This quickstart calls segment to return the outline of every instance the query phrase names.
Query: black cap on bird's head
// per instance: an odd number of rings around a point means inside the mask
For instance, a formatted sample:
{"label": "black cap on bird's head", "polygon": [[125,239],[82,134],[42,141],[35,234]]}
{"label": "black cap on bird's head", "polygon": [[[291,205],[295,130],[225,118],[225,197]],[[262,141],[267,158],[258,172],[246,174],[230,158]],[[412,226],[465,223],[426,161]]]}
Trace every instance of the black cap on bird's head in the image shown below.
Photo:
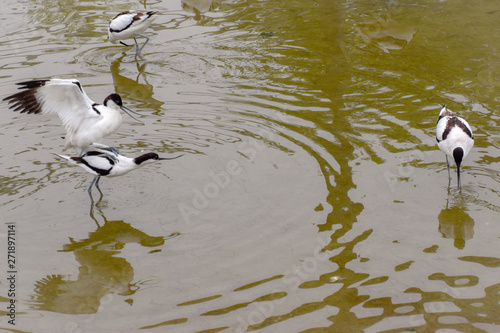
{"label": "black cap on bird's head", "polygon": [[103,103],[106,107],[107,106],[109,105],[107,104],[110,100],[112,101],[119,106],[123,106],[122,100],[119,94],[115,93],[113,93],[106,97]]}
{"label": "black cap on bird's head", "polygon": [[141,121],[132,116],[130,113],[134,113],[135,114],[140,115],[139,113],[135,112],[124,106],[121,98],[119,94],[115,93],[113,93],[108,96],[105,99],[103,103],[106,106],[108,106],[108,103],[111,101],[115,104],[119,106],[121,110],[135,120],[139,122],[141,122]]}

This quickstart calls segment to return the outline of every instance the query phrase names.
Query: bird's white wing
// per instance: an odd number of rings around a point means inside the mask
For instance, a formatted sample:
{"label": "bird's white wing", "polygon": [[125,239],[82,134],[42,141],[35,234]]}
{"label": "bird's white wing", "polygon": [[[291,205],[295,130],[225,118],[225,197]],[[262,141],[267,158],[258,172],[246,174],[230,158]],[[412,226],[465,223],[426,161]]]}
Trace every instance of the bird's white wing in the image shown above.
{"label": "bird's white wing", "polygon": [[19,83],[20,87],[23,91],[7,97],[3,100],[9,100],[10,108],[23,113],[30,113],[57,114],[62,121],[64,126],[68,133],[76,131],[83,120],[92,117],[100,117],[99,112],[94,107],[96,104],[87,96],[78,80],[54,79],[49,80],[44,80],[30,81]]}
{"label": "bird's white wing", "polygon": [[436,126],[436,138],[438,142],[442,140],[443,140],[443,135],[446,129],[447,124],[450,117],[444,116],[446,117],[442,117],[438,122]]}
{"label": "bird's white wing", "polygon": [[117,161],[112,155],[104,154],[100,152],[96,151],[91,151],[80,157],[71,157],[63,155],[57,154],[53,154],[68,161],[68,163],[79,166],[88,172],[96,175],[107,176]]}
{"label": "bird's white wing", "polygon": [[130,26],[131,26],[133,22],[139,19],[139,17],[135,11],[126,11],[128,12],[124,12],[120,13],[113,18],[110,22],[109,27],[109,31],[112,32],[120,32],[126,29]]}
{"label": "bird's white wing", "polygon": [[473,134],[472,129],[468,123],[462,118],[462,120],[464,124],[469,131],[471,136],[471,139],[474,139],[474,135]]}
{"label": "bird's white wing", "polygon": [[111,156],[105,154],[101,154],[91,155],[88,153],[81,158],[80,166],[84,167],[84,164],[88,168],[101,175],[107,175],[113,167],[116,162]]}

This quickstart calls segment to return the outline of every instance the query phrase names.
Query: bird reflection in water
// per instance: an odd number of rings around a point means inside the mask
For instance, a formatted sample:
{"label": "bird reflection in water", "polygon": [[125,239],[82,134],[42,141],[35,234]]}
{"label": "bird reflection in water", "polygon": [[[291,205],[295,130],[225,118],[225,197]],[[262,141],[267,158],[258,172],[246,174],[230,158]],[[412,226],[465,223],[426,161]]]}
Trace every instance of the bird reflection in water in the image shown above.
{"label": "bird reflection in water", "polygon": [[[137,64],[137,74],[133,73],[127,66],[127,64],[123,65],[123,61],[124,55],[111,62],[110,67],[110,72],[112,76],[115,91],[121,94],[126,98],[136,102],[138,107],[143,108],[147,108],[153,110],[161,110],[164,103],[156,99],[155,100],[154,88],[163,82],[164,78],[161,76],[145,72],[147,63]],[[150,84],[147,80],[150,76],[154,78]]]}
{"label": "bird reflection in water", "polygon": [[195,19],[198,20],[200,19],[202,14],[206,12],[210,11],[212,4],[212,0],[181,0],[182,8],[187,12],[194,13],[195,15]]}
{"label": "bird reflection in water", "polygon": [[456,205],[448,209],[448,201],[446,207],[446,208],[441,211],[438,216],[439,224],[439,230],[445,238],[454,239],[454,246],[458,249],[464,249],[466,241],[472,239],[474,234],[474,220],[467,214],[466,209],[463,205]]}
{"label": "bird reflection in water", "polygon": [[383,15],[376,15],[371,17],[368,14],[365,22],[358,25],[357,30],[357,34],[368,44],[372,43],[378,47],[378,48],[387,53],[392,50],[400,50],[407,46],[413,38],[417,31],[418,21],[419,20],[414,18],[405,11],[402,11],[402,7],[389,5],[385,10]]}
{"label": "bird reflection in water", "polygon": [[[136,243],[146,247],[158,247],[163,245],[167,239],[177,236],[179,234],[173,234],[167,237],[159,236],[150,236],[121,220],[113,221],[107,221],[103,214],[99,211],[104,221],[101,227],[94,214],[92,205],[90,216],[97,223],[97,229],[89,234],[88,238],[77,241],[70,237],[70,244],[64,244],[62,252],[73,252],[76,260],[80,266],[77,280],[70,280],[68,275],[56,274],[48,276],[37,281],[35,285],[35,294],[33,298],[33,307],[37,309],[69,314],[91,314],[97,312],[102,303],[103,297],[110,294],[124,295],[124,301],[129,303],[133,300],[125,297],[132,295],[144,285],[151,281],[143,281],[133,282],[134,276],[134,269],[126,258],[117,257],[128,243]],[[149,253],[160,251],[162,249],[155,249]]]}

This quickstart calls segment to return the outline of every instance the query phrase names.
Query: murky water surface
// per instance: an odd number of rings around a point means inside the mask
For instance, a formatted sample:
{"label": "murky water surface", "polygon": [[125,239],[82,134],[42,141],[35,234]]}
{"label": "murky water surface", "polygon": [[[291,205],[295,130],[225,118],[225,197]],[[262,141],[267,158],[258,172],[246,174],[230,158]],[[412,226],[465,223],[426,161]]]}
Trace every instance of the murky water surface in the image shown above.
{"label": "murky water surface", "polygon": [[[102,140],[132,157],[152,150],[168,158],[184,153],[180,159],[146,166],[122,177],[100,180],[104,197],[93,205],[86,191],[93,176],[53,156],[62,151],[64,131],[57,116],[14,114],[4,101],[1,112],[0,190],[1,329],[28,332],[382,332],[433,331],[494,332],[500,331],[500,206],[499,202],[500,144],[500,27],[500,3],[485,0],[467,1],[293,1],[223,0],[212,3],[210,12],[191,11],[178,0],[134,3],[133,8],[161,11],[157,20],[147,32],[151,39],[143,52],[148,62],[134,61],[134,49],[106,42],[107,21],[118,12],[132,8],[127,1],[5,1],[1,3],[0,22],[0,98],[16,92],[15,82],[46,78],[78,78],[91,98],[100,103],[110,92],[118,92],[128,107],[140,113],[140,124],[125,116],[121,129]],[[457,191],[455,168],[449,184],[444,155],[436,147],[434,129],[441,103],[468,119],[475,133],[475,146],[464,163],[461,192]],[[9,292],[7,223],[15,223],[16,314],[14,326],[8,323]]]}

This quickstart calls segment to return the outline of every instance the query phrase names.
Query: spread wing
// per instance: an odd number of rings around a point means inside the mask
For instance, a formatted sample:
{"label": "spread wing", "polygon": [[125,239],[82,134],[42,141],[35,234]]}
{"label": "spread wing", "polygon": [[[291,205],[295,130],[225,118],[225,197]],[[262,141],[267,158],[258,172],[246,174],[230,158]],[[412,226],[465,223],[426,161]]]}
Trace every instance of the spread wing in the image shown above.
{"label": "spread wing", "polygon": [[101,117],[95,106],[97,105],[87,96],[78,80],[54,79],[49,80],[41,80],[29,81],[18,83],[21,87],[22,91],[7,97],[3,99],[9,101],[9,108],[21,113],[36,114],[40,113],[45,114],[57,114],[60,118],[67,132],[71,133],[76,131],[81,123],[84,119]]}

